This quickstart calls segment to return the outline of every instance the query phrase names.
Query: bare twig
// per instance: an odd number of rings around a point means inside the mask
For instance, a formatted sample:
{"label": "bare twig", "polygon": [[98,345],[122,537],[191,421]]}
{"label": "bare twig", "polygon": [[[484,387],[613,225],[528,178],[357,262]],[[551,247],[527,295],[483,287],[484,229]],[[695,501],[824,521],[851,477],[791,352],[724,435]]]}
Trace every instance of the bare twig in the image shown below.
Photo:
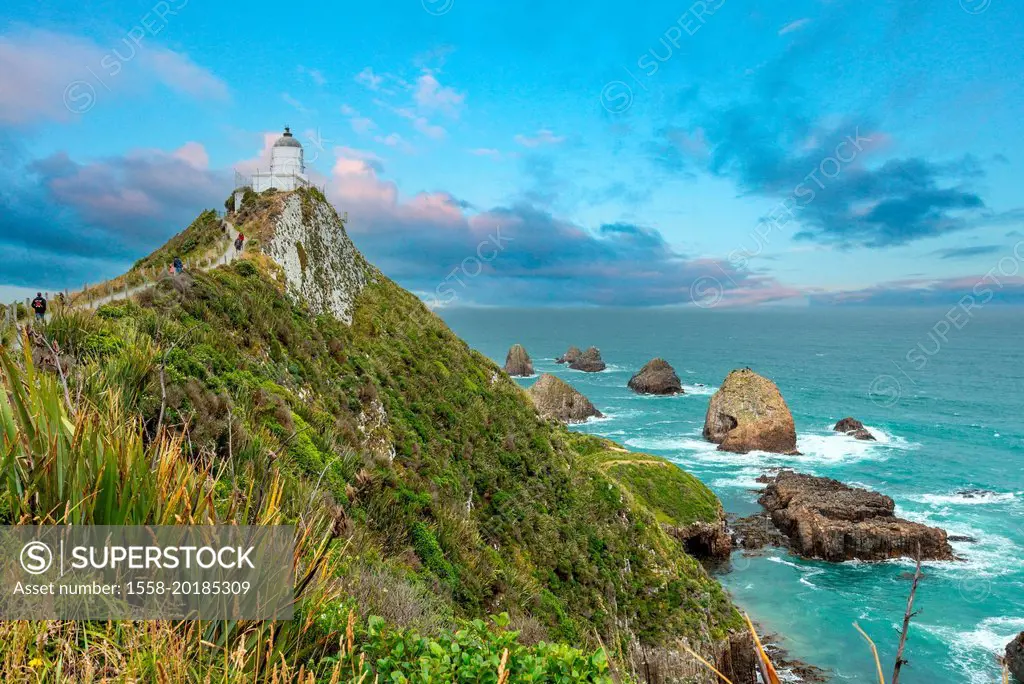
{"label": "bare twig", "polygon": [[917,560],[915,573],[905,612],[895,664],[892,679],[892,684],[898,684],[902,666],[907,662],[903,657],[909,625],[911,620],[916,613],[913,612],[913,605],[918,584],[921,577],[921,559],[920,546],[918,543],[917,550]]}

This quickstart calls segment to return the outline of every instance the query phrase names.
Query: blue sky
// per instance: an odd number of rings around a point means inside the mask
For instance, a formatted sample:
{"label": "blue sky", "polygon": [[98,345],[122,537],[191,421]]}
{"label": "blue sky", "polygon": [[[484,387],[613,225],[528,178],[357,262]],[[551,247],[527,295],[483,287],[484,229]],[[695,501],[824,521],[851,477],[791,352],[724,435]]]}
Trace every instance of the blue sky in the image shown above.
{"label": "blue sky", "polygon": [[1017,121],[1023,109],[1024,15],[1008,0],[956,0],[865,3],[815,0],[768,4],[728,0],[648,4],[642,9],[615,3],[509,3],[426,0],[297,8],[254,2],[244,6],[189,0],[79,3],[14,0],[0,9],[0,248],[0,295],[9,298],[30,288],[58,289],[115,275],[183,227],[203,208],[223,205],[235,176],[266,164],[266,147],[288,123],[303,142],[311,172],[341,211],[358,246],[389,275],[435,304],[542,305],[955,304],[982,284],[996,301],[1023,302],[1024,140]]}

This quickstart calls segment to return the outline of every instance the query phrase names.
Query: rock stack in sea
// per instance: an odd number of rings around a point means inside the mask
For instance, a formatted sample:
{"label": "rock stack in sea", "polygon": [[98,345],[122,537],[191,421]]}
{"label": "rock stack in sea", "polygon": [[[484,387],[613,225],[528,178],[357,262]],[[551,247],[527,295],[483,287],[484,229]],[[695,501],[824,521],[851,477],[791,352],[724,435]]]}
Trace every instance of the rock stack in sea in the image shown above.
{"label": "rock stack in sea", "polygon": [[605,370],[606,366],[605,362],[602,360],[600,352],[597,348],[592,346],[582,353],[569,363],[569,367],[575,370],[587,372],[599,372]]}
{"label": "rock stack in sea", "polygon": [[796,433],[793,418],[777,386],[773,382],[746,368],[730,372],[720,388],[712,397],[707,410],[703,434],[704,438],[719,445],[719,450],[741,453],[752,451],[764,451],[776,453],[796,453]]}
{"label": "rock stack in sea", "polygon": [[849,486],[835,480],[784,470],[771,479],[758,502],[769,512],[772,523],[787,537],[793,550],[803,556],[838,562],[856,559],[874,561],[903,557],[915,558],[919,549],[921,560],[955,560],[945,531],[896,517],[892,498],[875,492]]}
{"label": "rock stack in sea", "polygon": [[629,380],[628,387],[634,391],[641,394],[670,395],[683,393],[681,382],[677,374],[668,362],[660,358],[655,358],[647,363],[642,369]]}
{"label": "rock stack in sea", "polygon": [[542,416],[556,419],[569,423],[575,423],[582,422],[591,417],[601,417],[602,415],[588,399],[566,382],[550,374],[543,374],[529,389],[529,394],[538,411]]}
{"label": "rock stack in sea", "polygon": [[861,421],[851,417],[846,417],[836,423],[833,430],[837,432],[842,432],[859,440],[876,441],[876,438],[865,427]]}
{"label": "rock stack in sea", "polygon": [[521,345],[515,344],[510,349],[507,355],[504,367],[505,372],[510,376],[525,377],[532,376],[534,373],[532,362],[525,348]]}
{"label": "rock stack in sea", "polygon": [[1024,632],[1021,632],[1017,637],[1006,646],[1005,653],[1005,663],[1014,677],[1022,684],[1024,684]]}
{"label": "rock stack in sea", "polygon": [[571,363],[581,356],[582,352],[578,347],[570,346],[566,352],[554,361],[559,364]]}

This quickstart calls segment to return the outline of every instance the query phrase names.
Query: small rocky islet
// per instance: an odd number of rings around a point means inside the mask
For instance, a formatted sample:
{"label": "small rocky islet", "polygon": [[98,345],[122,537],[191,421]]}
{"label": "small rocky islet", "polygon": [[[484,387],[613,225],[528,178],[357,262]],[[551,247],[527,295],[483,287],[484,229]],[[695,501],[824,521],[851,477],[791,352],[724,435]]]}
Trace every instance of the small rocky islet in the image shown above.
{"label": "small rocky islet", "polygon": [[833,431],[846,434],[859,440],[870,441],[877,441],[874,436],[864,425],[861,421],[851,417],[846,417],[837,422],[833,428]]}
{"label": "small rocky islet", "polygon": [[528,377],[534,375],[534,369],[531,358],[524,347],[519,344],[515,344],[510,349],[507,355],[504,367],[504,371],[509,375],[515,377]]}
{"label": "small rocky islet", "polygon": [[705,439],[719,445],[718,450],[739,453],[758,451],[786,454],[797,454],[795,424],[789,409],[775,383],[747,368],[731,371],[711,399],[706,413],[703,435]]}
{"label": "small rocky islet", "polygon": [[673,395],[683,393],[682,385],[679,377],[671,365],[662,358],[655,358],[650,361],[628,381],[627,386],[638,394],[665,395]]}

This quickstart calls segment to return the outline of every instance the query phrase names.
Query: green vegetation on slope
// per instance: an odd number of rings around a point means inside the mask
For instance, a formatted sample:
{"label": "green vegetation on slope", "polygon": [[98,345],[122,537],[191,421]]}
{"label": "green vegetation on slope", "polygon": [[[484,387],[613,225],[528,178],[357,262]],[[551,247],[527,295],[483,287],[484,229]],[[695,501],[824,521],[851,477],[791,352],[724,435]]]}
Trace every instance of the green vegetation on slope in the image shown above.
{"label": "green vegetation on slope", "polygon": [[[108,367],[124,408],[142,419],[147,435],[164,426],[186,434],[191,459],[223,465],[214,496],[220,509],[273,472],[282,482],[281,516],[294,521],[312,510],[331,512],[345,548],[333,567],[346,602],[361,615],[380,615],[396,628],[439,635],[467,620],[507,611],[527,642],[547,639],[597,648],[600,639],[618,657],[637,639],[648,645],[674,643],[680,636],[703,648],[742,623],[723,591],[658,523],[710,518],[718,503],[705,487],[675,467],[613,463],[638,458],[539,418],[522,390],[495,365],[462,342],[416,298],[377,273],[356,300],[351,327],[325,315],[317,316],[285,295],[278,267],[255,253],[229,266],[165,280],[132,301],[102,307],[95,315],[75,312],[55,318],[46,333],[81,362]],[[144,348],[145,362],[123,367]]]}
{"label": "green vegetation on slope", "polygon": [[721,505],[714,493],[698,479],[667,460],[653,455],[626,451],[605,440],[600,440],[601,444],[593,459],[601,470],[613,478],[633,497],[642,505],[654,513],[660,523],[675,526],[685,526],[695,522],[715,523],[720,520],[722,513]]}
{"label": "green vegetation on slope", "polygon": [[145,268],[168,269],[176,256],[186,261],[208,256],[211,249],[224,242],[224,234],[220,218],[214,210],[206,210],[199,215],[188,228],[173,237],[164,245],[146,257],[139,260],[133,265],[132,270],[137,270]]}

